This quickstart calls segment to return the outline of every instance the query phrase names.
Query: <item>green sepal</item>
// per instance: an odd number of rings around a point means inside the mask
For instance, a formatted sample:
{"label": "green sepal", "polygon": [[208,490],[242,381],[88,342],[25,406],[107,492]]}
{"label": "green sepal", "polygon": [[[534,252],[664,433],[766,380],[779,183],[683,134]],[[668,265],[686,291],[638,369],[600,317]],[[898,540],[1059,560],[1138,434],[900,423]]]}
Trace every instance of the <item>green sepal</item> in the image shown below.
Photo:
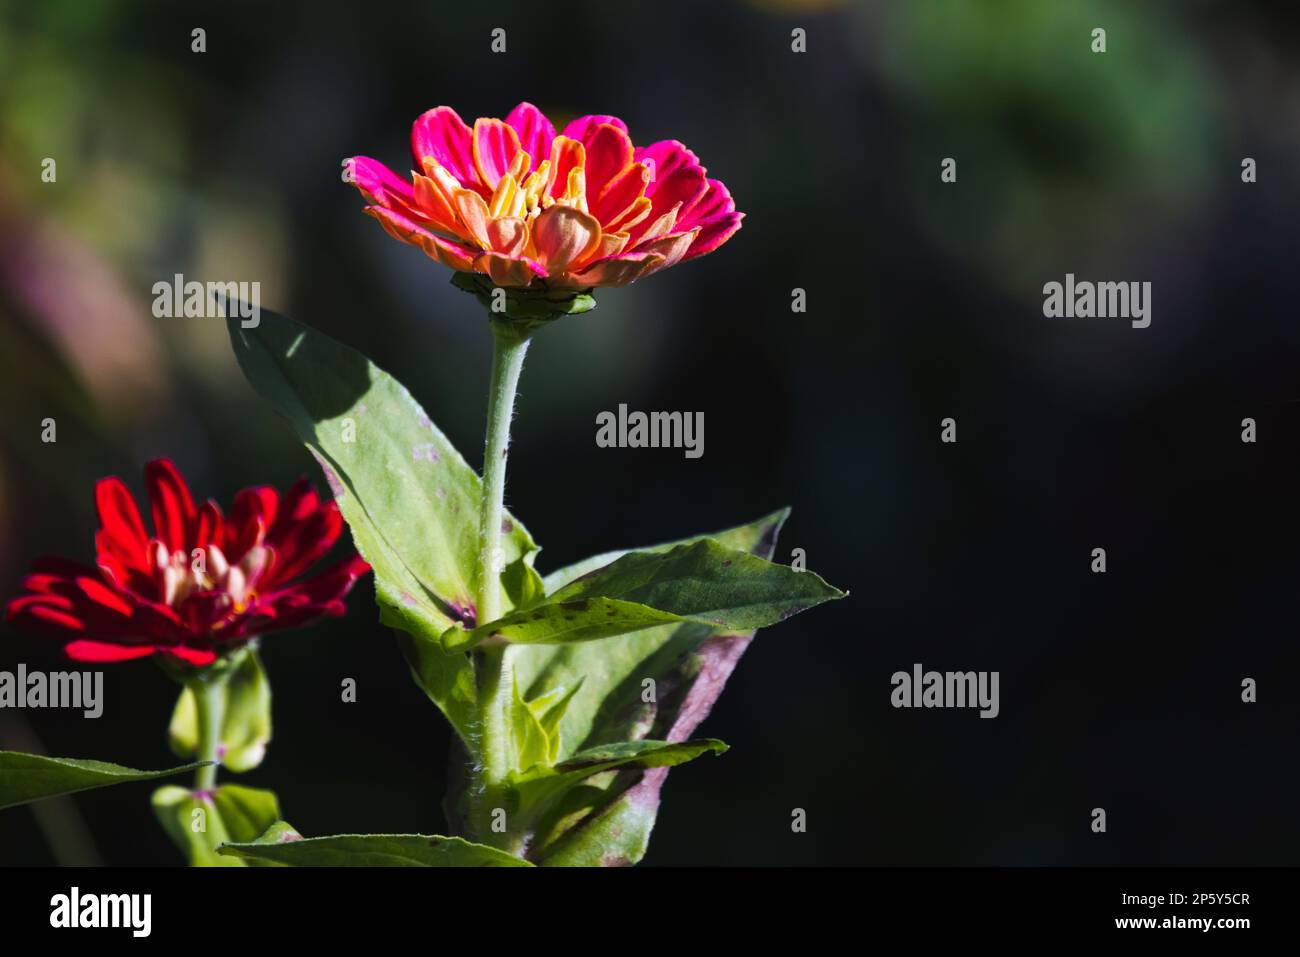
{"label": "green sepal", "polygon": [[488,312],[493,324],[507,334],[520,338],[526,338],[543,326],[566,316],[583,314],[594,309],[597,303],[589,290],[562,290],[526,289],[496,286],[486,275],[470,272],[455,272],[451,281],[454,286],[475,296]]}

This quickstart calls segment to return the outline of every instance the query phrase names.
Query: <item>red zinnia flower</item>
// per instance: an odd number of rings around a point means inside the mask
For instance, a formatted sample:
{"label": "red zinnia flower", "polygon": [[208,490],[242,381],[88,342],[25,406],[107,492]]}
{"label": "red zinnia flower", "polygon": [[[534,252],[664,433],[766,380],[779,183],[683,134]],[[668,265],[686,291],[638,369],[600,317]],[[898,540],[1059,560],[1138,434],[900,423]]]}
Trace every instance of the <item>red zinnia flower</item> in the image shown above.
{"label": "red zinnia flower", "polygon": [[27,593],[9,602],[6,618],[29,630],[67,641],[66,654],[79,661],[109,662],[163,653],[189,665],[205,666],[259,634],[299,626],[321,616],[344,614],[343,598],[369,565],[356,555],[313,578],[295,581],[332,547],[344,526],[335,501],[322,502],[304,477],[282,498],[273,487],[251,487],[238,493],[228,518],[211,499],[197,508],[183,478],[168,459],[150,462],[145,469],[155,535],[148,537],[138,509],[125,485],[115,477],[100,480],[95,489],[100,528],[96,536],[96,568],[57,558],[39,560],[23,584]]}

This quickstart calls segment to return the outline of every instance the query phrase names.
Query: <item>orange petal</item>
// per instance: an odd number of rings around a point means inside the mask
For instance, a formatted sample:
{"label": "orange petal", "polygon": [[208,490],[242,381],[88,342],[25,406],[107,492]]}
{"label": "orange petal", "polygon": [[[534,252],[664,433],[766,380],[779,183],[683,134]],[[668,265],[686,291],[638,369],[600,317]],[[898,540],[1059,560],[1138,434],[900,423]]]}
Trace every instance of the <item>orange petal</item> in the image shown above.
{"label": "orange petal", "polygon": [[[674,227],[682,205],[679,201],[673,205],[669,210],[658,217],[637,239],[637,248],[644,244],[670,233]],[[629,228],[631,224],[628,224],[622,228]]]}
{"label": "orange petal", "polygon": [[630,211],[636,200],[644,197],[645,190],[651,179],[652,171],[643,162],[631,165],[609,182],[591,205],[591,210],[602,223],[613,223]]}
{"label": "orange petal", "polygon": [[422,214],[438,226],[453,232],[460,232],[456,213],[440,186],[431,178],[413,173],[414,196]]}
{"label": "orange petal", "polygon": [[468,236],[485,248],[490,245],[487,229],[487,225],[490,218],[487,204],[478,193],[468,189],[458,189],[453,196],[453,202],[465,231]]}
{"label": "orange petal", "polygon": [[498,119],[478,118],[474,125],[472,139],[473,161],[481,179],[490,190],[494,190],[502,176],[507,173],[520,150],[518,135],[515,130],[503,121]]}
{"label": "orange petal", "polygon": [[581,169],[585,164],[585,149],[581,143],[564,136],[558,136],[553,142],[549,165],[550,169],[545,193],[554,197],[564,192],[568,185],[570,170],[576,167]]}
{"label": "orange petal", "polygon": [[373,206],[365,208],[365,212],[380,221],[386,231],[396,239],[419,246],[430,258],[459,271],[471,270],[477,251],[468,249],[456,243],[433,234],[401,215],[389,209]]}
{"label": "orange petal", "polygon": [[625,285],[658,268],[665,258],[660,254],[635,252],[599,261],[569,278],[579,286],[618,286]]}
{"label": "orange petal", "polygon": [[599,245],[602,233],[598,221],[591,215],[568,206],[554,205],[541,212],[531,228],[532,243],[537,252],[537,257],[550,273],[563,273],[570,265],[584,263]]}
{"label": "orange petal", "polygon": [[684,257],[700,230],[697,226],[691,230],[661,237],[650,242],[644,241],[635,248],[635,252],[661,255],[664,261],[640,274],[644,276],[676,264]]}
{"label": "orange petal", "polygon": [[509,215],[509,211],[513,205],[518,191],[517,181],[512,174],[507,173],[502,176],[488,205],[490,216],[495,218],[505,215]]}
{"label": "orange petal", "polygon": [[593,255],[592,259],[597,260],[617,255],[622,252],[627,243],[629,236],[628,232],[606,232],[602,231],[601,242]]}
{"label": "orange petal", "polygon": [[638,224],[649,215],[652,209],[652,201],[648,198],[643,196],[635,201],[629,209],[611,222],[607,223],[604,228],[621,231],[625,231]]}
{"label": "orange petal", "polygon": [[486,273],[495,285],[505,287],[521,287],[529,285],[535,277],[547,275],[541,266],[526,259],[507,256],[493,252],[481,254],[475,261],[474,268],[480,272]]}
{"label": "orange petal", "polygon": [[491,221],[487,227],[491,250],[512,257],[518,256],[523,252],[528,234],[527,226],[522,219],[515,217],[503,217]]}

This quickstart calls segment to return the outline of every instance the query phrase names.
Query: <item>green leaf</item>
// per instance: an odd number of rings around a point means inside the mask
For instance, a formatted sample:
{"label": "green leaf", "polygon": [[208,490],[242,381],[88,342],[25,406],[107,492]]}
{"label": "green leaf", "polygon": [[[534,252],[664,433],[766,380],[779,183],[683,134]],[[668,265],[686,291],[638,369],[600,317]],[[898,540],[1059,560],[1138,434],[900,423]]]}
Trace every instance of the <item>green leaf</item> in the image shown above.
{"label": "green leaf", "polygon": [[274,792],[235,785],[223,785],[209,795],[172,785],[159,788],[153,795],[152,804],[158,820],[192,866],[247,866],[241,859],[222,857],[217,854],[218,846],[229,841],[243,842],[256,840],[281,818],[277,799]]}
{"label": "green leaf", "polygon": [[571,688],[557,687],[529,702],[529,707],[536,716],[548,739],[547,765],[554,765],[559,759],[561,740],[561,733],[559,725],[570,704],[582,685],[581,678]]}
{"label": "green leaf", "polygon": [[50,757],[0,750],[0,809],[19,805],[38,800],[126,782],[156,779],[190,771],[208,762],[193,763],[159,771],[143,771],[100,761]]}
{"label": "green leaf", "polygon": [[718,739],[700,739],[677,743],[649,740],[619,742],[586,749],[552,768],[536,768],[516,776],[514,783],[524,813],[533,813],[535,809],[553,800],[592,776],[620,767],[665,768],[688,762],[707,752],[723,754],[729,747]]}
{"label": "green leaf", "polygon": [[445,633],[442,641],[449,652],[467,650],[495,635],[516,644],[581,642],[599,639],[674,622],[692,622],[728,630],[748,631],[776,623],[827,600],[845,596],[811,571],[799,572],[706,539],[666,551],[631,552],[562,586],[543,603],[468,630],[456,625]]}
{"label": "green leaf", "polygon": [[528,862],[497,849],[452,837],[408,834],[404,835],[341,835],[275,843],[271,842],[231,843],[220,848],[220,854],[295,866],[320,867],[360,867],[393,866],[420,867],[531,866]]}
{"label": "green leaf", "polygon": [[[561,720],[561,758],[596,745],[647,738],[675,741],[687,740],[708,713],[752,637],[752,633],[733,633],[692,622],[652,628],[598,642],[557,645],[521,645],[512,649],[512,659],[521,688],[534,698],[549,690],[586,679]],[[668,769],[616,770],[591,777],[558,799],[540,826],[530,855],[541,864],[595,866],[636,863],[644,854],[657,812],[660,790]],[[712,534],[638,550],[663,552],[704,538],[769,559],[789,510],[781,510],[748,524]],[[581,576],[611,563],[628,552],[615,550],[551,573],[545,579],[548,591],[557,591]]]}
{"label": "green leaf", "polygon": [[[403,386],[356,351],[308,327],[264,309],[257,327],[245,329],[236,318],[227,323],[240,366],[257,391],[285,416],[322,467],[360,553],[373,567],[381,621],[412,636],[401,645],[416,679],[466,742],[476,717],[472,667],[465,656],[439,658],[435,643],[442,632],[472,610],[477,572],[480,479]],[[538,548],[522,525],[507,514],[501,543],[507,582],[502,589],[502,608],[512,608],[539,586],[530,565]]]}
{"label": "green leaf", "polygon": [[520,694],[517,680],[512,687],[512,696],[509,714],[509,718],[515,753],[511,766],[526,769],[538,764],[546,765],[551,751],[546,733],[539,719]]}
{"label": "green leaf", "polygon": [[[249,648],[222,686],[223,702],[223,718],[220,745],[221,765],[239,773],[252,769],[261,763],[271,736],[271,694],[270,685],[256,651]],[[169,743],[174,753],[181,757],[193,757],[197,752],[197,716],[193,692],[186,686],[182,691],[175,707],[169,731]]]}

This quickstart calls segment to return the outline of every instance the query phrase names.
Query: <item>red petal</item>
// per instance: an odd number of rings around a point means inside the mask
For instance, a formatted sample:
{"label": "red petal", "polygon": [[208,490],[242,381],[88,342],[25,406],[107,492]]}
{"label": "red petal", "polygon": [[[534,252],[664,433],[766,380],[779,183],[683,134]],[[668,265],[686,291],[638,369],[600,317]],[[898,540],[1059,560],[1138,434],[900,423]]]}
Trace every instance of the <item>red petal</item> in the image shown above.
{"label": "red petal", "polygon": [[146,482],[150,496],[155,534],[172,552],[181,551],[189,552],[190,535],[196,515],[196,511],[188,486],[172,462],[166,459],[151,461],[146,467]]}
{"label": "red petal", "polygon": [[236,495],[229,517],[225,520],[220,548],[230,564],[236,564],[242,559],[249,549],[260,542],[261,538],[273,523],[278,509],[279,496],[274,488],[267,486],[245,488]]}
{"label": "red petal", "polygon": [[222,515],[219,507],[214,501],[208,500],[199,510],[195,526],[193,548],[204,549],[211,543],[217,543],[219,547],[222,538]]}
{"label": "red petal", "polygon": [[194,648],[182,645],[158,647],[156,650],[160,653],[168,654],[188,664],[201,667],[210,664],[217,659],[217,655],[214,651]]}
{"label": "red petal", "polygon": [[152,645],[126,646],[88,640],[77,640],[69,643],[64,649],[69,658],[79,661],[107,663],[135,659],[153,654],[156,648]]}
{"label": "red petal", "polygon": [[148,538],[137,506],[126,486],[114,476],[96,482],[95,497],[101,532],[96,537],[97,550],[102,554],[109,554],[127,568],[143,572],[148,570],[147,544]]}

